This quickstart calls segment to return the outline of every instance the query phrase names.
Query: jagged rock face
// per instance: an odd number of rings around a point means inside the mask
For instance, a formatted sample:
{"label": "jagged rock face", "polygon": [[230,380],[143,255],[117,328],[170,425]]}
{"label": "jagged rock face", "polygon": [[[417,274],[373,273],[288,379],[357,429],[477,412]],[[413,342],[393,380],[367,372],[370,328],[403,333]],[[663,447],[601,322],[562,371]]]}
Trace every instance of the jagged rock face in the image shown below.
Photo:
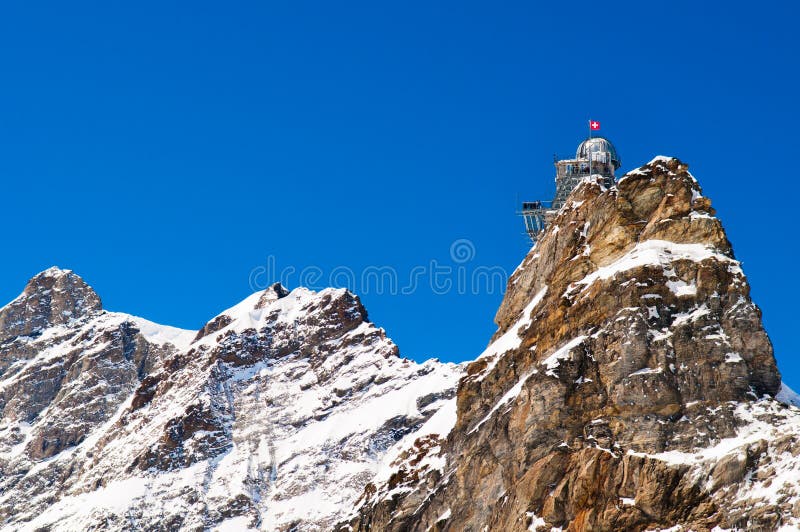
{"label": "jagged rock face", "polygon": [[364,485],[371,480],[391,446],[422,425],[445,404],[452,404],[460,367],[435,361],[418,364],[402,358],[383,330],[371,324],[360,301],[346,290],[288,291],[276,284],[212,319],[198,332],[163,327],[132,316],[102,311],[96,294],[73,273],[50,269],[34,279],[19,298],[0,311],[7,325],[0,349],[0,517],[6,530],[48,529],[79,530],[196,530],[220,526],[238,530],[327,530],[351,510]]}
{"label": "jagged rock face", "polygon": [[[777,453],[768,439],[742,433],[758,413],[780,418],[774,407],[756,400],[776,394],[782,384],[758,308],[750,301],[748,285],[720,223],[685,164],[675,159],[660,157],[623,177],[615,187],[607,190],[595,181],[580,185],[509,281],[508,291],[495,319],[499,328],[486,352],[470,365],[458,388],[456,418],[448,436],[439,434],[439,468],[418,468],[412,459],[396,460],[394,474],[386,483],[368,487],[358,514],[342,529],[372,530],[548,530],[552,527],[574,530],[632,530],[679,525],[701,531],[716,526],[774,526],[792,514],[778,508],[785,500],[762,504],[743,490],[734,496],[737,484]],[[722,441],[726,459],[714,464],[715,454],[691,456],[700,449],[718,449]],[[429,450],[422,440],[404,453],[423,461]],[[790,435],[783,447],[799,450],[795,437]],[[784,426],[794,426],[798,419],[787,413]],[[735,519],[728,508],[738,506]],[[767,506],[773,514],[754,509]],[[760,514],[778,516],[770,521]]]}
{"label": "jagged rock face", "polygon": [[43,272],[31,279],[22,294],[0,311],[0,341],[17,336],[35,333],[51,326],[64,324],[100,310],[101,306],[100,300],[93,290],[78,276],[70,271],[52,268]]}
{"label": "jagged rock face", "polygon": [[[80,443],[116,409],[165,350],[162,344],[149,342],[140,334],[139,325],[147,326],[147,322],[120,314],[102,312],[98,296],[73,272],[52,268],[33,278],[20,296],[0,311],[0,418],[3,424],[0,430],[0,445],[6,457],[16,449],[36,461],[53,456],[65,448]],[[4,467],[4,491],[15,481],[16,467]]]}

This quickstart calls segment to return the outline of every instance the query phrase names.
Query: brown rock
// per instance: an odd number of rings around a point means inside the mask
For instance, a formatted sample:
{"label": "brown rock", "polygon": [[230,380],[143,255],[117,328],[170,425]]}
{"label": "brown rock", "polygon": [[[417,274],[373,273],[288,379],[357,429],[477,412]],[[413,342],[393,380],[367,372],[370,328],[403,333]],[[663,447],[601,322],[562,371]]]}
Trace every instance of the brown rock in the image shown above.
{"label": "brown rock", "polygon": [[[722,227],[684,162],[660,158],[622,178],[610,191],[590,182],[578,187],[509,281],[507,293],[496,315],[497,339],[524,319],[531,322],[519,332],[519,346],[493,359],[481,359],[471,364],[458,389],[458,420],[443,447],[451,471],[421,503],[413,491],[394,500],[390,507],[380,502],[363,505],[360,517],[349,524],[358,530],[424,530],[438,508],[451,508],[452,516],[444,525],[445,530],[527,530],[535,516],[549,526],[572,530],[638,530],[682,524],[696,530],[709,530],[724,520],[711,493],[742,480],[764,451],[762,446],[724,456],[710,474],[710,490],[704,477],[690,474],[691,467],[647,456],[668,451],[690,452],[736,432],[733,405],[777,392],[781,379],[757,308],[749,298],[749,288]],[[529,307],[536,294],[544,294],[537,305]]]}

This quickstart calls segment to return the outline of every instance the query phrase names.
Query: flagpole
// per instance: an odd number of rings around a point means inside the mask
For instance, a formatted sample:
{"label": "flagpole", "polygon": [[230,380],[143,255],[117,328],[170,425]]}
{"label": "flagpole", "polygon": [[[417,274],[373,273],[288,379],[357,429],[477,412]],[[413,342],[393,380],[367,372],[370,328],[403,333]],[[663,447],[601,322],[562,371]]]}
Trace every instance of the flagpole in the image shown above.
{"label": "flagpole", "polygon": [[[592,162],[591,147],[591,143],[587,144],[587,155],[589,159],[589,176],[591,179],[592,171]],[[589,125],[589,129],[590,133],[589,138],[591,141],[592,135],[592,123],[590,118]]]}

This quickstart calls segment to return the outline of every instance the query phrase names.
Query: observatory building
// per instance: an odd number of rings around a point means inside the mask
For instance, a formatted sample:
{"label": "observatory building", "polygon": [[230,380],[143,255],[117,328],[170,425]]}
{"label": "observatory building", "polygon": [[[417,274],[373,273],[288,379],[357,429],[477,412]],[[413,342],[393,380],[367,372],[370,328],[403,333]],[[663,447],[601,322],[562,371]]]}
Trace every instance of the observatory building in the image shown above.
{"label": "observatory building", "polygon": [[526,232],[534,243],[550,221],[563,206],[569,194],[586,178],[592,175],[599,176],[605,186],[609,187],[615,184],[615,171],[620,168],[621,162],[616,150],[612,143],[603,137],[595,136],[590,136],[579,145],[574,159],[554,160],[554,164],[556,168],[556,193],[553,201],[545,201],[523,202],[521,214],[525,223]]}

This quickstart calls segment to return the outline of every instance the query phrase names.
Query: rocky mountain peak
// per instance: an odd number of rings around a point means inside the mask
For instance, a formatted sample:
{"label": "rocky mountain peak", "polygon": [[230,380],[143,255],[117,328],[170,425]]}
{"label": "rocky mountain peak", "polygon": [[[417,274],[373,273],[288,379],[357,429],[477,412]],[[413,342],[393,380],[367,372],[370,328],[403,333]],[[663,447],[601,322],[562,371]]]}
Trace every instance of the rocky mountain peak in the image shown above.
{"label": "rocky mountain peak", "polygon": [[[740,401],[777,393],[781,383],[769,340],[761,325],[760,312],[749,299],[749,287],[720,223],[686,164],[675,158],[657,157],[639,169],[629,172],[611,190],[590,179],[580,185],[509,281],[509,289],[497,315],[497,340],[510,333],[521,340],[521,349],[509,356],[481,357],[469,371],[476,375],[463,388],[486,387],[485,379],[516,381],[520,366],[544,374],[543,387],[569,374],[572,381],[584,382],[567,396],[579,401],[588,417],[606,415],[610,409],[618,416],[632,416],[628,444],[655,452],[669,444],[658,436],[644,438],[642,415],[671,416],[684,412],[686,403]],[[465,400],[462,421],[468,421],[473,410]],[[661,427],[670,420],[650,420]],[[579,363],[567,372],[570,359]]]}
{"label": "rocky mountain peak", "polygon": [[[35,302],[48,296],[53,305],[72,296],[76,308],[97,308],[88,318],[68,320],[56,326],[48,316],[37,335],[12,337],[0,342],[0,510],[0,520],[10,529],[131,530],[257,529],[328,530],[348,513],[367,481],[373,477],[391,447],[434,417],[446,405],[451,405],[462,367],[431,360],[421,364],[399,357],[397,348],[381,329],[367,321],[367,313],[357,296],[344,289],[288,290],[277,283],[217,315],[196,334],[158,325],[130,315],[100,311],[73,273],[54,269],[39,275],[10,307],[23,325],[34,318]],[[77,305],[80,296],[97,307]]]}
{"label": "rocky mountain peak", "polygon": [[718,524],[731,525],[722,509],[727,503],[711,489],[721,489],[746,473],[745,461],[732,473],[730,464],[717,470],[717,481],[708,468],[673,467],[665,457],[685,456],[728,440],[741,441],[739,453],[757,455],[741,432],[759,408],[780,390],[781,380],[759,310],[749,298],[749,286],[720,222],[686,164],[675,158],[660,156],[622,177],[612,188],[590,177],[576,188],[509,280],[507,292],[496,316],[498,329],[486,351],[470,364],[457,392],[455,423],[436,453],[444,463],[436,472],[414,466],[428,451],[424,441],[415,442],[389,483],[370,488],[360,515],[347,526],[389,530],[551,530],[634,530],[685,523],[692,529],[709,529]]}
{"label": "rocky mountain peak", "polygon": [[668,241],[677,244],[693,244],[705,246],[733,260],[732,248],[708,198],[703,196],[698,181],[688,172],[688,166],[677,158],[658,156],[645,165],[624,175],[614,188],[607,190],[597,181],[588,179],[573,192],[567,205],[553,221],[547,232],[528,255],[512,277],[508,290],[495,319],[499,327],[497,335],[503,334],[519,315],[527,303],[543,286],[547,278],[558,277],[568,282],[580,280],[589,271],[607,266],[632,250],[638,243],[648,241]]}
{"label": "rocky mountain peak", "polygon": [[263,308],[273,302],[289,295],[290,291],[284,287],[278,282],[276,282],[262,292],[261,296],[256,304],[255,308]]}
{"label": "rocky mountain peak", "polygon": [[290,292],[278,282],[266,289],[252,294],[236,305],[222,312],[211,320],[198,332],[195,341],[205,338],[208,343],[213,332],[213,341],[217,341],[225,336],[240,335],[246,332],[290,327],[295,330],[298,326],[310,326],[324,330],[346,332],[368,321],[367,312],[359,298],[349,290],[329,288],[316,292],[300,286]]}
{"label": "rocky mountain peak", "polygon": [[32,334],[51,326],[66,324],[102,310],[100,299],[91,287],[79,276],[69,270],[52,267],[33,277],[26,286],[21,295],[0,310],[0,337],[5,338]]}

